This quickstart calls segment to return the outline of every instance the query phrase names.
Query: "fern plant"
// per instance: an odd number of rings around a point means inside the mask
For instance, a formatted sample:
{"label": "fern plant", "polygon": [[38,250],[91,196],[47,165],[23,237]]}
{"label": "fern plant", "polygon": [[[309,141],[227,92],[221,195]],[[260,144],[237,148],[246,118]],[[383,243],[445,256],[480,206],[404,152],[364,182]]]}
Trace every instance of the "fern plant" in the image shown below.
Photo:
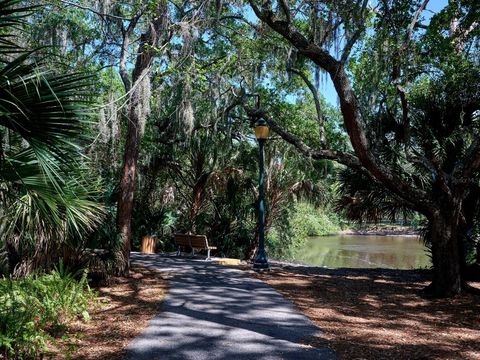
{"label": "fern plant", "polygon": [[31,275],[18,280],[6,279],[0,281],[0,353],[5,359],[12,358],[38,358],[45,350],[48,342],[54,341],[59,329],[65,328],[69,320],[79,316],[85,320],[89,320],[88,307],[94,298],[94,294],[88,286],[85,272],[79,280],[61,266],[49,274],[39,275]]}

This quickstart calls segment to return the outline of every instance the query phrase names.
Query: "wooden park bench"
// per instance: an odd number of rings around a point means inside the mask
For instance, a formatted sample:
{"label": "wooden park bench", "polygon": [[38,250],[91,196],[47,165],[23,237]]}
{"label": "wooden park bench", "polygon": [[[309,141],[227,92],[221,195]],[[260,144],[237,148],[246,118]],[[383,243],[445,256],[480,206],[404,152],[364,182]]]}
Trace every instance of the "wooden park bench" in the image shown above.
{"label": "wooden park bench", "polygon": [[207,250],[207,257],[206,261],[210,259],[210,251],[217,249],[217,247],[208,245],[207,237],[204,235],[182,234],[174,234],[175,243],[178,248],[177,255],[181,255],[181,249],[191,248],[192,251],[190,256],[194,256],[196,250]]}

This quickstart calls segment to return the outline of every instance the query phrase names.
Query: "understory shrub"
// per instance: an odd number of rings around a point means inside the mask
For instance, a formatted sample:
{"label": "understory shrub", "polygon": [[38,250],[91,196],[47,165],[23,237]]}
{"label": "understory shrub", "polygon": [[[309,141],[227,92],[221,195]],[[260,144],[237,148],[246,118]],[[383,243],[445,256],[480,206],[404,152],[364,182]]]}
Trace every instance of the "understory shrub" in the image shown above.
{"label": "understory shrub", "polygon": [[338,233],[341,229],[341,220],[337,214],[327,208],[315,208],[312,204],[305,202],[297,202],[290,214],[289,219],[272,228],[267,237],[268,252],[270,256],[278,259],[291,259],[294,255],[297,249],[301,247],[310,236],[323,236]]}
{"label": "understory shrub", "polygon": [[87,311],[88,305],[94,295],[88,285],[85,272],[78,281],[71,273],[66,273],[61,265],[49,274],[37,275],[32,275],[19,279],[6,279],[0,280],[0,354],[6,359],[27,359],[38,358],[45,349],[48,341],[53,339],[65,330],[66,322],[79,315],[85,320],[89,320],[89,315]]}
{"label": "understory shrub", "polygon": [[291,223],[294,233],[299,235],[314,236],[324,236],[338,233],[341,229],[341,220],[335,212],[327,208],[316,208],[311,204],[303,202],[296,203],[295,212],[292,218]]}

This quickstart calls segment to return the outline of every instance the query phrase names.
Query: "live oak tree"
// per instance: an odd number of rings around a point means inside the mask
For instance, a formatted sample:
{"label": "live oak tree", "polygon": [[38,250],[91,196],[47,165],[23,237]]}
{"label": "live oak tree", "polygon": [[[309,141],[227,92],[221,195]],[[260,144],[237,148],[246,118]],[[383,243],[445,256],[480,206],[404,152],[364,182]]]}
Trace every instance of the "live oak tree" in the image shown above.
{"label": "live oak tree", "polygon": [[[478,6],[476,1],[452,1],[445,10],[431,17],[427,0],[379,1],[373,9],[368,1],[263,1],[249,1],[254,13],[247,11],[241,1],[223,2],[138,1],[134,0],[112,2],[56,0],[48,3],[45,13],[35,18],[46,27],[37,27],[32,40],[40,45],[55,45],[54,60],[66,67],[96,69],[118,86],[123,86],[119,99],[108,97],[113,111],[123,115],[124,123],[117,126],[116,136],[125,135],[124,161],[120,172],[116,164],[109,164],[111,174],[121,173],[117,222],[123,243],[122,257],[127,260],[132,236],[131,214],[135,206],[134,191],[146,179],[138,176],[150,161],[165,166],[172,159],[171,149],[181,153],[198,131],[218,137],[223,146],[237,142],[248,142],[249,124],[259,117],[265,117],[272,129],[309,159],[335,160],[361,173],[377,186],[393,194],[401,206],[420,212],[428,219],[434,255],[434,279],[431,290],[440,295],[458,294],[465,285],[462,273],[464,246],[474,239],[478,217],[478,57]],[[333,137],[342,138],[341,131],[331,131],[335,127],[315,84],[324,73],[330,76],[337,92],[345,129],[351,141],[351,147],[339,145]],[[111,90],[104,81],[97,92],[103,96]],[[220,168],[227,168],[234,161],[228,157]],[[157,135],[168,131],[168,136],[152,137],[152,125]],[[119,272],[127,271],[129,261],[125,260]],[[147,119],[147,140],[141,133]],[[305,99],[312,99],[311,104],[301,106]],[[261,107],[252,105],[259,96]],[[155,108],[148,117],[148,107]],[[255,22],[253,13],[261,20]]]}
{"label": "live oak tree", "polygon": [[[203,1],[169,5],[166,0],[153,0],[146,3],[141,3],[140,8],[126,27],[122,21],[118,22],[122,35],[122,45],[119,66],[120,74],[128,96],[128,108],[127,113],[128,127],[124,152],[124,162],[119,187],[119,194],[117,210],[117,225],[122,239],[124,264],[119,272],[128,272],[130,250],[132,238],[132,219],[140,143],[145,123],[150,112],[151,92],[151,78],[156,78],[157,85],[162,82],[162,75],[170,71],[175,58],[179,61],[191,62],[196,57],[190,50],[194,45],[198,30],[204,22],[204,14],[207,2]],[[184,81],[182,89],[184,101],[177,107],[177,111],[184,122],[189,133],[192,129],[193,125],[193,111],[189,97],[189,86],[188,74],[184,74]],[[128,58],[129,48],[137,26],[142,18],[146,23],[140,36],[140,40],[133,69],[130,76],[128,70]],[[176,44],[182,48],[176,53],[166,48],[173,48]],[[156,71],[152,71],[155,63]]]}
{"label": "live oak tree", "polygon": [[[55,46],[62,54],[61,59],[66,63],[74,59],[72,66],[89,66],[101,72],[103,77],[112,79],[100,82],[99,90],[108,104],[100,104],[100,138],[113,138],[98,147],[98,140],[91,147],[96,159],[100,159],[96,166],[110,169],[96,172],[107,174],[106,179],[110,188],[114,187],[117,173],[121,176],[118,188],[117,226],[121,237],[122,249],[119,253],[119,273],[127,271],[129,252],[133,236],[138,237],[139,218],[145,213],[134,209],[145,206],[149,191],[154,191],[157,177],[141,172],[170,166],[172,146],[179,144],[179,153],[203,130],[211,137],[223,138],[225,142],[246,141],[245,132],[250,133],[248,118],[232,117],[225,123],[226,108],[231,100],[231,89],[246,77],[253,90],[256,84],[261,87],[263,80],[271,74],[257,75],[258,63],[262,61],[276,62],[264,44],[243,38],[252,33],[249,25],[242,22],[243,28],[233,18],[221,15],[226,6],[209,2],[171,3],[159,13],[161,2],[153,1],[146,3],[135,1],[109,2],[101,3],[93,1],[62,1],[50,5],[37,19],[42,22],[35,37]],[[290,70],[296,80],[295,89],[305,81],[305,67],[297,63]],[[108,155],[123,152],[123,163],[120,170],[115,157]],[[154,40],[145,42],[152,30],[158,33]],[[321,101],[317,101],[317,122],[322,119],[319,109]],[[43,32],[51,34],[51,39],[42,37]],[[144,125],[147,129],[147,140],[143,134]],[[135,192],[142,194],[135,201]],[[119,90],[119,78],[124,90]],[[163,15],[163,26],[158,20]],[[119,123],[117,119],[125,119],[124,123]],[[155,23],[162,26],[157,31]],[[107,84],[115,84],[110,89]]]}
{"label": "live oak tree", "polygon": [[[155,60],[161,59],[165,46],[171,38],[173,34],[168,14],[167,2],[162,0],[154,0],[145,2],[129,1],[114,3],[107,2],[101,5],[97,2],[85,1],[78,2],[60,1],[60,3],[68,7],[73,7],[88,14],[83,20],[83,24],[103,29],[101,40],[85,39],[92,49],[89,53],[92,62],[106,63],[108,67],[116,67],[124,88],[124,101],[127,124],[123,152],[123,161],[118,188],[117,212],[116,219],[118,231],[122,244],[122,248],[116,255],[117,273],[122,274],[128,272],[131,243],[131,228],[140,144],[146,122],[150,112],[150,103],[152,70]],[[118,99],[112,101],[119,103]]]}
{"label": "live oak tree", "polygon": [[[428,22],[421,16],[429,1],[381,1],[376,8],[370,8],[368,1],[263,2],[248,0],[258,19],[284,38],[298,54],[329,75],[337,93],[344,124],[354,152],[341,152],[330,149],[313,149],[276,123],[264,108],[250,109],[250,115],[265,118],[276,132],[306,155],[316,159],[332,159],[361,172],[402,200],[409,207],[425,215],[429,222],[429,237],[432,245],[433,281],[428,290],[438,296],[452,296],[467,288],[462,273],[465,239],[471,230],[472,219],[464,205],[467,198],[478,194],[480,162],[480,80],[478,64],[478,4],[474,1],[451,1],[448,7]],[[358,57],[353,74],[349,71],[349,59],[352,52]],[[478,195],[468,203],[478,207]],[[332,38],[340,39],[337,43],[332,45]]]}

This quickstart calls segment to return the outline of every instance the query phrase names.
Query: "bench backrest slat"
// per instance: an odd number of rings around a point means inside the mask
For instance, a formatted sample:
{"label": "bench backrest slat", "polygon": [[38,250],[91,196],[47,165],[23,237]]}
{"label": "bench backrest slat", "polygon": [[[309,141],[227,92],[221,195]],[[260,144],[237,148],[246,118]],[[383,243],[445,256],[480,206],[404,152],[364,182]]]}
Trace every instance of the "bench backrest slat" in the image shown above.
{"label": "bench backrest slat", "polygon": [[175,234],[174,239],[176,244],[182,246],[190,246],[194,248],[207,248],[208,246],[208,241],[206,236],[204,235],[199,235],[179,234]]}
{"label": "bench backrest slat", "polygon": [[177,245],[186,246],[190,246],[190,244],[189,235],[181,234],[175,234],[175,242]]}
{"label": "bench backrest slat", "polygon": [[207,238],[205,235],[191,235],[190,239],[191,243],[191,246],[195,248],[195,247],[202,248],[208,247],[208,243]]}

